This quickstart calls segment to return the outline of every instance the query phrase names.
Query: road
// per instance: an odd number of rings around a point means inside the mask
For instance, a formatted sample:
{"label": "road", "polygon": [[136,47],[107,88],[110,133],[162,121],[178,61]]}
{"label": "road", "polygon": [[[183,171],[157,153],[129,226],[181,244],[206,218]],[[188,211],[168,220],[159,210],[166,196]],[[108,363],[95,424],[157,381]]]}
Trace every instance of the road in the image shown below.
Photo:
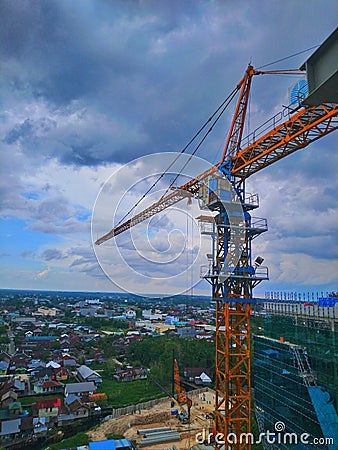
{"label": "road", "polygon": [[8,352],[11,356],[15,354],[15,350],[14,335],[11,329],[9,324],[5,324],[8,326],[8,336],[10,340],[9,344],[8,345]]}

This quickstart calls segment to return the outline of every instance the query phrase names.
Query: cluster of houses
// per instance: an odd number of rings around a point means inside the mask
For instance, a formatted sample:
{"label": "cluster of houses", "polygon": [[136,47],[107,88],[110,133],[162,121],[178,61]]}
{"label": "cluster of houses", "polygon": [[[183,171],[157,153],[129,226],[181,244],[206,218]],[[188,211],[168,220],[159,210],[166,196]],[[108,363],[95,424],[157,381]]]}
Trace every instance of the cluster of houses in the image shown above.
{"label": "cluster of houses", "polygon": [[[100,373],[90,368],[91,362],[102,363],[106,360],[105,350],[96,342],[106,335],[114,334],[114,345],[119,360],[124,360],[126,350],[131,343],[148,335],[154,336],[165,333],[191,339],[214,339],[214,328],[212,324],[213,312],[192,306],[187,308],[183,305],[145,309],[135,306],[107,303],[96,299],[67,302],[58,301],[56,308],[51,301],[26,299],[23,300],[23,306],[14,307],[10,301],[4,303],[0,320],[7,328],[10,341],[8,345],[2,345],[3,351],[0,351],[0,446],[17,439],[30,439],[46,435],[49,430],[61,425],[71,424],[78,420],[100,415],[100,400],[108,400],[103,391],[96,393],[102,382]],[[112,377],[121,382],[130,382],[147,378],[148,370],[141,367],[131,367],[116,360],[117,368]],[[101,331],[92,326],[88,326],[86,321],[88,317],[100,318],[104,320],[123,320],[127,327],[124,331],[117,332]],[[207,385],[211,383],[211,374],[204,368],[186,368],[186,379],[194,383]]]}
{"label": "cluster of houses", "polygon": [[[48,429],[65,424],[70,424],[77,420],[101,414],[101,409],[95,401],[107,398],[105,394],[97,394],[96,391],[102,382],[102,379],[98,373],[85,365],[79,366],[75,358],[69,355],[65,355],[60,359],[45,364],[41,361],[30,364],[31,368],[29,373],[6,376],[0,386],[0,444],[18,438],[25,439],[47,433]],[[77,382],[71,383],[65,383],[75,374]],[[15,356],[21,359],[28,356],[21,353]],[[10,359],[10,355],[2,354],[1,357]],[[28,401],[33,397],[37,400],[32,403]]]}

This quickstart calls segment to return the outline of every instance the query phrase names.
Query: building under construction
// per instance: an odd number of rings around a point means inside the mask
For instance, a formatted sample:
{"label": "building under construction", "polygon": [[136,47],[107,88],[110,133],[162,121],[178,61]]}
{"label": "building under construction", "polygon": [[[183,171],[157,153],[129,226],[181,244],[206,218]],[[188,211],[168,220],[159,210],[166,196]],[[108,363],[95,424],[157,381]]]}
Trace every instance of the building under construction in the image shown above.
{"label": "building under construction", "polygon": [[[297,302],[265,302],[264,336],[254,336],[254,373],[255,411],[260,431],[276,432],[276,424],[282,424],[280,431],[297,435],[293,442],[265,443],[264,449],[306,449],[332,449],[337,448],[338,425],[337,410],[338,399],[337,392],[337,349],[335,339],[335,329],[338,325],[337,308],[333,301],[331,306],[322,306]],[[308,445],[299,447],[299,439],[304,433],[308,434]]]}

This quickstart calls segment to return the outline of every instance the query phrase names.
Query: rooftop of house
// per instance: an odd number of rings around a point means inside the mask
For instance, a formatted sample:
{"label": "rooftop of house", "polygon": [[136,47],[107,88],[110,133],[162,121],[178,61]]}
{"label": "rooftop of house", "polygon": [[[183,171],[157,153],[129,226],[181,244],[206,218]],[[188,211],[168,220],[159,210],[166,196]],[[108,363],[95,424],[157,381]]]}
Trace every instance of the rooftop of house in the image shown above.
{"label": "rooftop of house", "polygon": [[96,390],[96,387],[94,382],[83,382],[81,383],[72,383],[66,384],[65,389],[65,393],[70,394],[85,392],[92,392]]}
{"label": "rooftop of house", "polygon": [[42,399],[37,401],[36,404],[38,409],[57,408],[61,406],[61,398],[56,398],[52,399]]}
{"label": "rooftop of house", "polygon": [[81,365],[77,370],[80,375],[83,379],[87,379],[89,377],[93,376],[101,378],[99,374],[98,373],[87,366],[85,365]]}

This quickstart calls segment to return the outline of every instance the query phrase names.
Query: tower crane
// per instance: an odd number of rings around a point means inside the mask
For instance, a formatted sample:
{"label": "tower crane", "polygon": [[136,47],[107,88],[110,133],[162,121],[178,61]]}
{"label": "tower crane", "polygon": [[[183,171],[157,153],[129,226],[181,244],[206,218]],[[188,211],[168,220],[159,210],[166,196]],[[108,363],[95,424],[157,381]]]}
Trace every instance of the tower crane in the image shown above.
{"label": "tower crane", "polygon": [[175,357],[174,359],[174,381],[177,398],[177,401],[180,405],[185,404],[187,405],[188,419],[190,422],[190,412],[192,404],[192,400],[186,395],[186,391],[181,386],[178,364],[178,363]]}
{"label": "tower crane", "polygon": [[184,403],[181,401],[172,394],[154,378],[148,374],[148,378],[162,390],[168,397],[171,401],[172,402],[172,406],[177,405],[179,412],[177,417],[182,424],[189,424],[190,422],[190,412],[191,404],[187,404],[188,411],[185,410],[182,405]]}
{"label": "tower crane", "polygon": [[[285,121],[278,123],[273,122],[271,128],[258,137],[253,136],[252,142],[242,145],[242,139],[252,78],[257,75],[269,73],[282,73],[278,71],[263,72],[256,70],[249,63],[244,76],[235,89],[239,94],[234,115],[221,160],[214,166],[168,194],[143,211],[113,229],[96,241],[97,246],[180,201],[186,197],[204,197],[204,206],[217,213],[213,220],[213,258],[211,266],[204,277],[212,286],[212,300],[216,302],[216,371],[215,432],[225,437],[230,435],[239,437],[235,443],[231,443],[228,448],[236,450],[251,449],[251,442],[240,442],[239,438],[242,433],[250,433],[251,403],[250,318],[253,302],[253,288],[262,281],[268,278],[268,269],[261,266],[262,258],[252,261],[251,246],[252,240],[267,229],[265,219],[257,225],[249,212],[258,207],[258,196],[249,195],[245,189],[245,182],[248,177],[337,129],[338,106],[334,103],[327,103],[299,108],[288,115]],[[223,442],[215,442],[215,449],[226,448]],[[243,211],[243,217],[238,219],[238,207]]]}

